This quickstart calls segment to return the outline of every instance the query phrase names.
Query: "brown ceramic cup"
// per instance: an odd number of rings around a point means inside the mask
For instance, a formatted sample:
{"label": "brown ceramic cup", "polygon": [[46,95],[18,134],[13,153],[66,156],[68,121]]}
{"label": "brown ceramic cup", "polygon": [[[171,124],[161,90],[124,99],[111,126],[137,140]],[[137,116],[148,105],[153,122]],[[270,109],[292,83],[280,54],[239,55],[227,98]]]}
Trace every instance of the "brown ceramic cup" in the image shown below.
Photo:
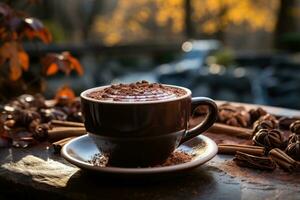
{"label": "brown ceramic cup", "polygon": [[[165,161],[170,155],[180,144],[193,138],[205,131],[212,126],[217,117],[217,107],[213,100],[205,97],[191,97],[191,91],[186,88],[169,85],[164,86],[180,88],[185,91],[185,94],[176,98],[161,100],[138,102],[104,101],[91,98],[86,95],[92,92],[103,89],[110,86],[100,87],[89,89],[81,93],[82,112],[85,120],[85,128],[101,152],[109,156],[109,164],[118,167],[141,167],[157,165]],[[209,111],[206,118],[199,124],[193,128],[189,128],[189,119],[195,108],[201,105],[206,105]]]}

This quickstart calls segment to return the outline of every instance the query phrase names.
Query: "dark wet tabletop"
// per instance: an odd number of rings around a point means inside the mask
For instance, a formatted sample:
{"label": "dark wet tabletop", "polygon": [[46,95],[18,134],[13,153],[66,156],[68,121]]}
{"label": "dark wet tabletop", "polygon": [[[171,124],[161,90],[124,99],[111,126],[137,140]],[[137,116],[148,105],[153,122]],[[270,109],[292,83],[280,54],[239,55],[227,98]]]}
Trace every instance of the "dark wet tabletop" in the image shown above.
{"label": "dark wet tabletop", "polygon": [[[232,156],[218,155],[207,163],[193,170],[179,173],[160,176],[138,177],[133,178],[127,177],[115,177],[99,175],[85,172],[70,164],[59,156],[53,154],[51,150],[46,147],[50,144],[45,143],[26,149],[0,149],[0,199],[17,199],[15,197],[23,197],[18,199],[134,199],[226,199],[300,199],[300,174],[290,174],[277,169],[273,172],[269,172],[237,167],[232,161]],[[205,134],[217,141],[239,142],[237,140],[224,135]],[[280,113],[295,115],[300,116],[300,111],[279,110]]]}

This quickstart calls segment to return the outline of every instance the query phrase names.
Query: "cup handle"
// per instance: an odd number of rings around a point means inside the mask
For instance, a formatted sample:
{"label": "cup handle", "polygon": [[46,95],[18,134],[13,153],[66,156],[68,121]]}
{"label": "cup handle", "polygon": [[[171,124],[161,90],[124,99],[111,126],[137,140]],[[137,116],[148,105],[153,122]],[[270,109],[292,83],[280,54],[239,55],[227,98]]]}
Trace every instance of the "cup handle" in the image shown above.
{"label": "cup handle", "polygon": [[217,118],[218,113],[218,109],[217,106],[213,100],[209,98],[203,97],[196,97],[192,98],[192,104],[191,106],[192,114],[196,108],[201,105],[207,105],[208,107],[208,113],[204,120],[199,124],[196,126],[192,128],[187,130],[185,134],[181,140],[180,143],[181,144],[197,136],[205,131],[213,125]]}

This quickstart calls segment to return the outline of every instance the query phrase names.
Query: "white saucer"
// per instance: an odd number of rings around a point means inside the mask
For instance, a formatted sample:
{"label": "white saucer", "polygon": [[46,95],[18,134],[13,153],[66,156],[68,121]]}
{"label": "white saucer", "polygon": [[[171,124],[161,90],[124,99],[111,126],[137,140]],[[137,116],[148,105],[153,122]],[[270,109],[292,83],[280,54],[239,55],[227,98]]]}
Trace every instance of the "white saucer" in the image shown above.
{"label": "white saucer", "polygon": [[157,174],[174,172],[191,169],[201,165],[213,158],[217,153],[218,148],[214,141],[209,138],[205,136],[201,135],[181,145],[178,149],[188,153],[192,153],[194,155],[192,160],[190,162],[169,166],[158,167],[138,168],[132,168],[110,167],[103,167],[95,166],[89,163],[88,160],[91,160],[94,155],[100,152],[92,140],[87,134],[69,141],[61,150],[61,155],[68,161],[78,167],[84,170],[88,170],[97,172],[101,173],[112,174],[135,175],[150,174]]}

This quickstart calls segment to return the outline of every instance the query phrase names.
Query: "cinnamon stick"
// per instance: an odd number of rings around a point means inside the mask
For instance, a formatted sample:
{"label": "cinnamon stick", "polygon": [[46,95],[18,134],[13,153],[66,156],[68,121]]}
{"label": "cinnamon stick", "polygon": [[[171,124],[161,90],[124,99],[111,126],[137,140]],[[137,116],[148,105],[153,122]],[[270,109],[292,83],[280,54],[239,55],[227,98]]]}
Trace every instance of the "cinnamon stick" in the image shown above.
{"label": "cinnamon stick", "polygon": [[48,131],[48,139],[51,141],[56,141],[60,140],[64,138],[76,136],[80,136],[86,134],[86,131],[84,127],[56,127]]}
{"label": "cinnamon stick", "polygon": [[65,138],[61,140],[57,141],[53,143],[52,142],[52,146],[54,154],[59,154],[62,148],[66,143],[75,138],[77,137],[67,137],[69,138]]}
{"label": "cinnamon stick", "polygon": [[277,148],[274,149],[273,149],[269,152],[269,156],[282,168],[287,171],[292,172],[296,170],[299,170],[299,164],[293,159],[284,152],[281,150]]}
{"label": "cinnamon stick", "polygon": [[271,157],[278,166],[279,166],[284,170],[289,172],[293,172],[295,170],[295,166],[291,164],[285,160],[279,159],[281,158],[273,157],[271,155]]}
{"label": "cinnamon stick", "polygon": [[265,152],[265,149],[262,147],[255,146],[249,145],[241,145],[223,144],[219,144],[218,147],[218,154],[222,154],[235,155],[238,151],[244,153],[250,154],[252,155],[263,156]]}
{"label": "cinnamon stick", "polygon": [[244,167],[259,169],[264,170],[273,170],[276,168],[276,164],[275,163],[271,158],[263,156],[256,156],[245,153],[244,153],[237,151],[234,160],[235,161],[237,165]]}
{"label": "cinnamon stick", "polygon": [[269,152],[269,154],[270,156],[277,157],[281,159],[285,160],[290,163],[293,164],[296,162],[296,161],[289,156],[283,151],[281,149],[275,148],[273,149]]}
{"label": "cinnamon stick", "polygon": [[56,120],[52,120],[51,123],[54,127],[58,126],[67,127],[84,127],[84,124],[82,123],[76,122],[66,121]]}
{"label": "cinnamon stick", "polygon": [[248,139],[250,139],[251,138],[253,134],[251,129],[244,128],[231,126],[223,124],[217,123],[215,123],[209,130],[208,128],[208,132],[219,134],[224,134],[232,136],[237,137]]}

